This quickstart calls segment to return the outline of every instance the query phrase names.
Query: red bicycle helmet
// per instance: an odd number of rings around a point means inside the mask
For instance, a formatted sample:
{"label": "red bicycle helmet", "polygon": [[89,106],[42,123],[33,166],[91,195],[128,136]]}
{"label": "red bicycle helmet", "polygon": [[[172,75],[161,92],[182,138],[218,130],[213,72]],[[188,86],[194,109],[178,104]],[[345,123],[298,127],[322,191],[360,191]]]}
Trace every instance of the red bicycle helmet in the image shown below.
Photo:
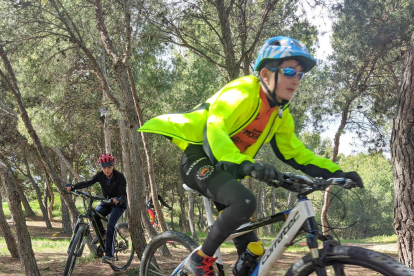
{"label": "red bicycle helmet", "polygon": [[102,154],[99,158],[98,162],[100,167],[107,167],[114,166],[116,162],[114,157],[110,154]]}

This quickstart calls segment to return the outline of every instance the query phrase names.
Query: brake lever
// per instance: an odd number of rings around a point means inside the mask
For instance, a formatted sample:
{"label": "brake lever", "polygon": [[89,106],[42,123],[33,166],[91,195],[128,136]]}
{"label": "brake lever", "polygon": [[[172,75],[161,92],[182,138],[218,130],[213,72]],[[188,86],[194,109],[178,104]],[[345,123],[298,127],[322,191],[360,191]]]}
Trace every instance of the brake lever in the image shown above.
{"label": "brake lever", "polygon": [[346,179],[345,182],[346,183],[341,186],[346,189],[351,189],[355,187],[357,187],[357,186],[356,182],[353,181],[349,179]]}

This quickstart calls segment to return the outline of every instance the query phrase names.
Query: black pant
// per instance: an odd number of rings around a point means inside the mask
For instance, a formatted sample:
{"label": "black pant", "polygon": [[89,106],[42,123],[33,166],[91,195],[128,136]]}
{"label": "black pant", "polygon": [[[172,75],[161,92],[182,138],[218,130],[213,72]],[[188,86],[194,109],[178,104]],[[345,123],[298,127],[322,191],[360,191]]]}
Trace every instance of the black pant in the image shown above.
{"label": "black pant", "polygon": [[[126,208],[126,203],[120,207],[114,206],[115,205],[100,204],[95,210],[101,214],[102,216],[106,216],[110,214],[107,225],[106,239],[105,246],[105,255],[110,257],[114,257],[114,250],[116,237],[115,232],[115,227],[117,222],[124,212]],[[101,220],[99,216],[95,214],[94,215],[98,227],[102,235],[106,231]]]}
{"label": "black pant", "polygon": [[[202,247],[202,251],[209,256],[213,256],[215,252],[228,236],[244,223],[246,223],[253,214],[256,208],[256,199],[253,193],[249,190],[230,174],[225,171],[216,169],[214,165],[209,160],[201,146],[197,145],[189,145],[182,156],[180,166],[181,175],[185,184],[201,193],[203,195],[213,200],[219,210],[223,210],[212,227]],[[235,244],[239,255],[244,251],[248,243],[259,240],[254,232],[250,232],[234,239]]]}

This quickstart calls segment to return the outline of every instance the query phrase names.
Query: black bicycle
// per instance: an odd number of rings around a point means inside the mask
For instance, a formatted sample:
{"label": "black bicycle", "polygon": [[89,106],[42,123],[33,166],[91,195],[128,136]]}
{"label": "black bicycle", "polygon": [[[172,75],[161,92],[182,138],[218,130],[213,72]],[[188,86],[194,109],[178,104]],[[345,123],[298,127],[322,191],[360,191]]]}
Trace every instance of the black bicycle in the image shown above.
{"label": "black bicycle", "polygon": [[[92,205],[95,200],[100,200],[105,204],[110,204],[112,200],[89,195],[88,193],[76,191],[68,192],[75,195],[84,197],[88,202],[88,207],[85,203],[85,215],[80,214],[76,223],[70,242],[67,253],[68,253],[68,257],[63,276],[71,275],[75,266],[77,257],[81,257],[90,232],[90,226],[92,225],[94,232],[95,232],[98,246],[97,251],[98,258],[104,256],[105,242],[101,235],[94,217],[95,213],[102,219],[108,222],[107,218],[98,213]],[[132,244],[131,237],[127,223],[119,223],[115,228],[114,238],[116,238],[114,250],[114,254],[115,260],[114,264],[109,264],[113,271],[119,271],[127,269],[131,263],[134,256],[134,250]]]}

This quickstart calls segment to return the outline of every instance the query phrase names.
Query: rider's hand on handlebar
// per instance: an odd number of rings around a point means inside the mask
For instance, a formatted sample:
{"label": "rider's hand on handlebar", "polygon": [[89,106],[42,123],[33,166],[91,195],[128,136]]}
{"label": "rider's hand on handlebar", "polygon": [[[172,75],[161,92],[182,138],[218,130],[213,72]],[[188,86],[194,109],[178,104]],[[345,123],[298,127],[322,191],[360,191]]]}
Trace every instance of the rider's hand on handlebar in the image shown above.
{"label": "rider's hand on handlebar", "polygon": [[240,166],[241,174],[245,176],[247,175],[257,179],[260,181],[267,182],[277,179],[281,180],[282,178],[282,174],[272,165],[268,163],[262,163],[258,162],[256,163],[252,163],[248,161],[246,161],[240,164]]}
{"label": "rider's hand on handlebar", "polygon": [[338,171],[334,173],[334,177],[340,177],[352,180],[353,181],[356,183],[358,187],[363,188],[364,188],[364,186],[361,178],[358,174],[358,173],[354,171],[348,172],[346,172]]}
{"label": "rider's hand on handlebar", "polygon": [[66,186],[65,184],[65,188],[67,192],[69,192],[75,187],[71,184],[67,184]]}
{"label": "rider's hand on handlebar", "polygon": [[353,171],[349,172],[344,172],[344,178],[346,178],[350,179],[356,183],[358,187],[363,188],[364,188],[364,186],[361,178],[358,174],[357,172]]}

